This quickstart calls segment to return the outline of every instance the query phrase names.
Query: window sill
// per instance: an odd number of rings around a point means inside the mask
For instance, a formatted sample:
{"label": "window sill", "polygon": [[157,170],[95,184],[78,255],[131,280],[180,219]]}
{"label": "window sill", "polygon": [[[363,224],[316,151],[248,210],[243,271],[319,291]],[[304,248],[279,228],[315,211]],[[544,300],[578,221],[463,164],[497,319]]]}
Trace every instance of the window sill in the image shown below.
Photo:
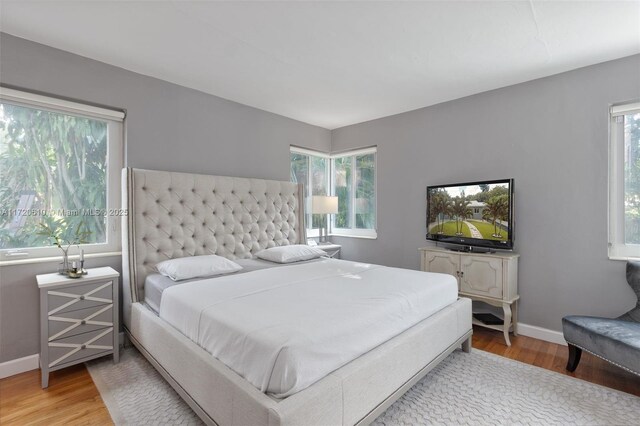
{"label": "window sill", "polygon": [[621,256],[609,256],[608,258],[609,260],[618,261],[640,261],[640,257],[628,256],[629,257]]}
{"label": "window sill", "polygon": [[[60,262],[62,261],[62,256],[53,256],[49,257],[45,257],[24,259],[14,260],[6,260],[0,261],[0,267],[18,265],[39,263]],[[106,257],[114,257],[123,255],[121,251],[115,252],[109,252],[97,253],[85,254],[85,259],[101,258]],[[69,260],[75,260],[80,256],[76,255],[69,256]]]}
{"label": "window sill", "polygon": [[358,235],[343,233],[330,233],[329,236],[352,238],[363,239],[375,240],[378,238],[376,233],[375,232],[369,235]]}

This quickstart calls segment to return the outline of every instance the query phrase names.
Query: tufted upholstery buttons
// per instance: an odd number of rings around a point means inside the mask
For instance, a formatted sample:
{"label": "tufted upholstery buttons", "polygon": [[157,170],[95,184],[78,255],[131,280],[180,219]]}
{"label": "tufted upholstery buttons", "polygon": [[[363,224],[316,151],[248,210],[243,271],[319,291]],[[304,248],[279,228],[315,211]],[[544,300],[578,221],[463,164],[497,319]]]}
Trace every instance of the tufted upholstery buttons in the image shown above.
{"label": "tufted upholstery buttons", "polygon": [[[152,266],[163,260],[190,255],[214,253],[232,258],[250,258],[252,254],[264,248],[297,243],[300,235],[298,222],[301,218],[295,208],[304,204],[297,199],[299,187],[293,183],[253,179],[221,177],[141,170],[133,169],[133,181],[141,183],[134,188],[132,195],[134,206],[141,206],[136,215],[145,219],[136,223],[132,246],[137,264],[135,279],[137,289],[136,300],[144,300],[144,279]],[[180,196],[190,192],[193,196]]]}

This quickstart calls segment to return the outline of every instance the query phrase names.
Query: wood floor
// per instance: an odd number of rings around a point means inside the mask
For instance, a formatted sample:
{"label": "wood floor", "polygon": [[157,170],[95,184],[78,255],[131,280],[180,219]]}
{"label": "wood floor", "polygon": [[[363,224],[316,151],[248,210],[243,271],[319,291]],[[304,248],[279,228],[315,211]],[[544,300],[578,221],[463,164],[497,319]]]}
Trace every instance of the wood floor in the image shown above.
{"label": "wood floor", "polygon": [[[50,386],[47,390],[41,390],[39,370],[35,370],[0,380],[0,425],[10,425],[99,425],[112,424],[109,414],[92,380],[85,367],[81,365],[51,373]],[[567,352],[566,347],[523,336],[513,337],[511,347],[505,346],[502,333],[474,326],[473,345],[475,349],[483,350],[608,387],[640,396],[640,378],[587,353],[583,353],[581,362],[575,373],[567,373],[565,369]]]}

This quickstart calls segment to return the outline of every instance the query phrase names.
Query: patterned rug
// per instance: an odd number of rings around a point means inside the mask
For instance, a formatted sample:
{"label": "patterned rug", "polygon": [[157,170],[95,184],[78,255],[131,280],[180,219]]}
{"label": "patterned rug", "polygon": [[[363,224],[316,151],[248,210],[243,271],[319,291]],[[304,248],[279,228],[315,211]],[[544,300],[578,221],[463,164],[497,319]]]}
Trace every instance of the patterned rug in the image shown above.
{"label": "patterned rug", "polygon": [[[390,425],[468,424],[473,425],[526,425],[638,425],[640,421],[640,398],[604,387],[474,349],[470,355],[457,350],[413,387],[400,399],[372,423],[377,426]],[[120,363],[114,365],[109,358],[87,363],[89,371],[116,425],[202,425],[198,418],[156,371],[133,347],[122,351]]]}

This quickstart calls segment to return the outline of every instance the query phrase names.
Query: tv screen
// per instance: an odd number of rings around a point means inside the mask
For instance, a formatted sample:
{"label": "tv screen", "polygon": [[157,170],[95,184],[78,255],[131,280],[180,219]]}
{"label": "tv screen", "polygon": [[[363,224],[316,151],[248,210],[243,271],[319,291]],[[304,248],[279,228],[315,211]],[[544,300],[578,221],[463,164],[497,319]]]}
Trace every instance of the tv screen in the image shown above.
{"label": "tv screen", "polygon": [[427,187],[427,239],[447,243],[502,249],[512,249],[514,240],[513,205],[514,183],[513,179],[486,181],[433,186]]}

